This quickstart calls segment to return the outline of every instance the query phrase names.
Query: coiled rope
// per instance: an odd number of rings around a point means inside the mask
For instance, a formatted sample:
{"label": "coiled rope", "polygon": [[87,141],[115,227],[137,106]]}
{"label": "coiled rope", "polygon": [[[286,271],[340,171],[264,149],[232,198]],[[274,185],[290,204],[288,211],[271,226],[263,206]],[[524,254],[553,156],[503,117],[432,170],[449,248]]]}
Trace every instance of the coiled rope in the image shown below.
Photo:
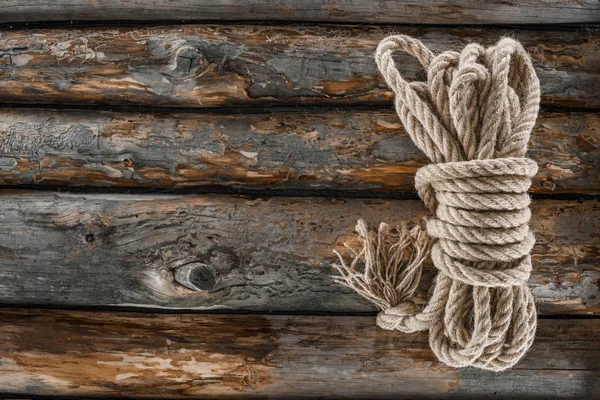
{"label": "coiled rope", "polygon": [[[418,227],[393,230],[383,222],[377,232],[369,231],[365,223],[359,220],[357,230],[363,246],[361,250],[354,250],[355,260],[348,266],[339,254],[342,263],[336,281],[352,288],[382,309],[376,323],[385,329],[407,332],[429,330],[429,344],[439,360],[453,367],[473,366],[497,371],[512,367],[523,356],[533,342],[536,328],[536,312],[533,298],[526,284],[531,270],[531,249],[536,241],[527,224],[530,218],[528,189],[537,170],[537,163],[525,157],[528,141],[538,113],[540,98],[539,82],[527,53],[517,41],[506,37],[487,49],[477,44],[468,44],[461,52],[447,51],[435,56],[421,41],[402,35],[385,38],[376,49],[376,62],[389,87],[394,91],[396,111],[413,141],[432,163],[419,169],[415,178],[415,186],[422,200],[434,215],[426,224],[427,235]],[[397,68],[392,55],[399,50],[414,56],[427,71],[427,82],[407,82]],[[422,311],[415,303],[414,296],[428,252],[437,272],[430,298]]]}

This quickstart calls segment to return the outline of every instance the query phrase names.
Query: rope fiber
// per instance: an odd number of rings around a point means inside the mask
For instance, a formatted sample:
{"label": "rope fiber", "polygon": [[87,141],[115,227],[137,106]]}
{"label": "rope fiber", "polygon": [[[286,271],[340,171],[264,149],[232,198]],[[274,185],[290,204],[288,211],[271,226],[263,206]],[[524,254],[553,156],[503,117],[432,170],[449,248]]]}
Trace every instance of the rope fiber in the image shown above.
{"label": "rope fiber", "polygon": [[[448,51],[435,55],[419,40],[403,35],[387,37],[378,46],[375,57],[378,67],[386,82],[395,94],[395,109],[410,137],[432,163],[419,169],[415,177],[415,189],[433,215],[426,223],[427,236],[419,227],[393,230],[383,223],[377,232],[369,231],[365,223],[359,220],[357,229],[363,250],[354,250],[354,260],[349,266],[341,256],[336,281],[352,288],[382,309],[376,323],[385,329],[407,332],[429,330],[429,344],[439,360],[453,367],[473,366],[496,371],[508,369],[519,361],[532,344],[536,328],[536,308],[527,284],[531,269],[531,250],[536,240],[529,230],[530,198],[527,191],[537,170],[536,162],[526,158],[527,144],[539,110],[540,94],[539,82],[528,55],[519,42],[506,37],[487,49],[477,44],[468,44],[460,52]],[[427,72],[427,82],[407,82],[399,71],[393,57],[399,51],[414,56]],[[416,305],[414,296],[425,260],[429,254],[437,273],[427,304],[421,309]]]}

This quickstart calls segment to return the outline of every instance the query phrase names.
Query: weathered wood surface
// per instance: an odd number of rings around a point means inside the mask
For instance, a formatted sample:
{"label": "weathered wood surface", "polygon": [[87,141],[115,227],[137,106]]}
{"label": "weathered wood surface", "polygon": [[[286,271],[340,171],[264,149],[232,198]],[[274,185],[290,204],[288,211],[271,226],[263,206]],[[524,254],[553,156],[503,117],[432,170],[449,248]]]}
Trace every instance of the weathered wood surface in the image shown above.
{"label": "weathered wood surface", "polygon": [[3,0],[0,10],[0,22],[64,21],[133,20],[210,20],[299,21],[434,24],[537,24],[560,23],[600,23],[600,6],[596,0],[532,0],[525,2],[510,2],[499,0],[478,1],[468,0],[379,0],[375,1],[355,0],[334,1],[326,0],[253,0],[241,1],[219,0],[179,0],[175,2],[155,0],[72,0],[66,2],[49,2],[45,0]]}
{"label": "weathered wood surface", "polygon": [[[323,189],[379,192],[414,191],[413,179],[416,169],[426,163],[426,157],[413,145],[394,111],[275,112],[267,114],[152,114],[87,111],[0,109],[0,184],[38,184],[49,185],[178,188],[199,186],[256,189],[292,189],[315,190]],[[548,112],[539,117],[531,142],[529,154],[541,166],[531,190],[538,193],[573,193],[600,194],[600,114]]]}
{"label": "weathered wood surface", "polygon": [[[355,221],[362,216],[373,225],[385,220],[393,224],[419,220],[426,212],[417,200],[383,200],[296,198],[247,198],[239,196],[66,194],[5,190],[0,193],[0,304],[13,304],[79,306],[106,305],[200,309],[213,309],[346,312],[375,311],[371,304],[332,282],[334,256],[331,249],[342,250],[344,242],[353,242]],[[600,312],[600,201],[534,201],[532,227],[538,238],[533,252],[534,270],[529,282],[543,314],[595,314]],[[191,262],[205,264],[191,280],[201,291],[190,290],[175,282],[176,270]]]}
{"label": "weathered wood surface", "polygon": [[[199,107],[315,104],[390,104],[391,94],[377,70],[373,55],[379,41],[391,33],[404,33],[420,38],[434,50],[459,48],[472,41],[488,44],[495,43],[502,35],[510,35],[520,40],[533,57],[542,86],[543,104],[596,108],[600,107],[600,30],[591,28],[578,31],[466,28],[347,26],[182,25],[162,27],[97,28],[38,30],[11,30],[0,33],[0,102],[11,103],[141,105]],[[399,55],[397,59],[407,79],[423,78],[424,73],[408,55]]]}
{"label": "weathered wood surface", "polygon": [[373,317],[338,317],[231,315],[170,315],[40,310],[0,310],[0,391],[12,394],[111,397],[194,398],[218,397],[231,398],[312,398],[316,397],[337,398],[438,398],[443,397],[466,398],[520,398],[533,394],[540,398],[595,398],[600,388],[600,319],[574,320],[540,320],[536,340],[524,359],[511,370],[496,374],[473,369],[452,369],[441,364],[429,349],[426,334],[407,335],[377,328]]}

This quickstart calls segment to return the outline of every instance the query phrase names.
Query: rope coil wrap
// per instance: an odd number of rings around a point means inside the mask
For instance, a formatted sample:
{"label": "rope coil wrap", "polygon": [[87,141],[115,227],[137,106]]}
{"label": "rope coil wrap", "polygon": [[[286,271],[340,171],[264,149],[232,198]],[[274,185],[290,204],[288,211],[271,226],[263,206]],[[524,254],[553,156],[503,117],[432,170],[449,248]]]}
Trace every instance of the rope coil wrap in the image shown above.
{"label": "rope coil wrap", "polygon": [[[381,328],[406,332],[429,330],[430,346],[440,360],[453,367],[473,366],[498,371],[511,367],[523,356],[532,343],[536,328],[536,312],[533,298],[526,284],[531,270],[531,250],[536,240],[527,226],[530,218],[528,189],[537,170],[536,162],[524,157],[530,135],[538,113],[540,97],[539,83],[527,53],[517,41],[505,37],[488,49],[476,44],[469,44],[461,52],[447,51],[436,56],[418,40],[402,35],[385,38],[379,45],[376,54],[377,64],[388,85],[395,92],[395,108],[411,138],[433,163],[417,170],[415,186],[422,200],[434,215],[427,222],[431,259],[438,273],[428,302],[422,311],[415,304],[413,296],[417,285],[410,281],[411,291],[397,284],[393,289],[404,294],[392,300],[387,292],[380,293],[378,304],[382,310],[376,321]],[[376,235],[380,241],[365,241],[370,234],[363,228],[359,233],[364,247],[362,252],[355,252],[355,260],[349,267],[342,261],[337,281],[365,294],[389,278],[391,270],[405,278],[406,272],[398,266],[382,265],[368,276],[357,268],[358,261],[368,262],[369,254],[387,254],[388,231],[380,228]],[[427,71],[427,82],[407,82],[397,69],[393,56],[396,51],[403,51],[415,57]],[[377,256],[370,263],[382,262]],[[413,271],[409,274],[414,279],[418,274]]]}

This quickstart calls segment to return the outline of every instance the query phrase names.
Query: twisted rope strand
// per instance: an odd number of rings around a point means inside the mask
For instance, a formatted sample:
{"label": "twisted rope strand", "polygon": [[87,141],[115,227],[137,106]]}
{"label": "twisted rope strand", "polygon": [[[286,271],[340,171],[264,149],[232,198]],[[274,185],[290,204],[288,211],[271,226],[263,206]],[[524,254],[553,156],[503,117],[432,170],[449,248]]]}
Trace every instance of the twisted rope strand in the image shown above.
{"label": "twisted rope strand", "polygon": [[[410,332],[429,330],[430,347],[441,361],[455,367],[473,366],[497,371],[509,368],[519,361],[532,343],[536,328],[536,311],[532,296],[526,284],[531,270],[531,250],[535,241],[528,224],[530,217],[528,189],[537,170],[536,162],[524,158],[530,134],[538,114],[540,97],[539,82],[527,53],[517,41],[504,37],[495,45],[487,48],[471,43],[459,52],[447,51],[435,56],[422,42],[407,36],[399,35],[386,38],[378,46],[375,57],[379,69],[389,87],[394,91],[396,111],[414,143],[433,163],[420,169],[415,176],[415,186],[421,198],[434,215],[426,224],[430,242],[419,241],[431,254],[431,259],[438,272],[429,301],[421,311],[413,299],[421,273],[424,253],[413,249],[419,256],[419,263],[411,262],[404,270],[396,264],[401,259],[385,257],[387,274],[369,274],[382,259],[372,253],[386,254],[385,241],[379,241],[376,247],[363,221],[359,233],[363,242],[363,251],[358,253],[350,268],[342,262],[340,281],[376,303],[382,309],[376,322],[382,328]],[[397,69],[393,56],[398,50],[414,56],[427,71],[427,82],[407,82]],[[393,282],[384,293],[380,289],[385,279]],[[364,279],[357,266],[365,264]],[[402,246],[416,245],[406,241]]]}

